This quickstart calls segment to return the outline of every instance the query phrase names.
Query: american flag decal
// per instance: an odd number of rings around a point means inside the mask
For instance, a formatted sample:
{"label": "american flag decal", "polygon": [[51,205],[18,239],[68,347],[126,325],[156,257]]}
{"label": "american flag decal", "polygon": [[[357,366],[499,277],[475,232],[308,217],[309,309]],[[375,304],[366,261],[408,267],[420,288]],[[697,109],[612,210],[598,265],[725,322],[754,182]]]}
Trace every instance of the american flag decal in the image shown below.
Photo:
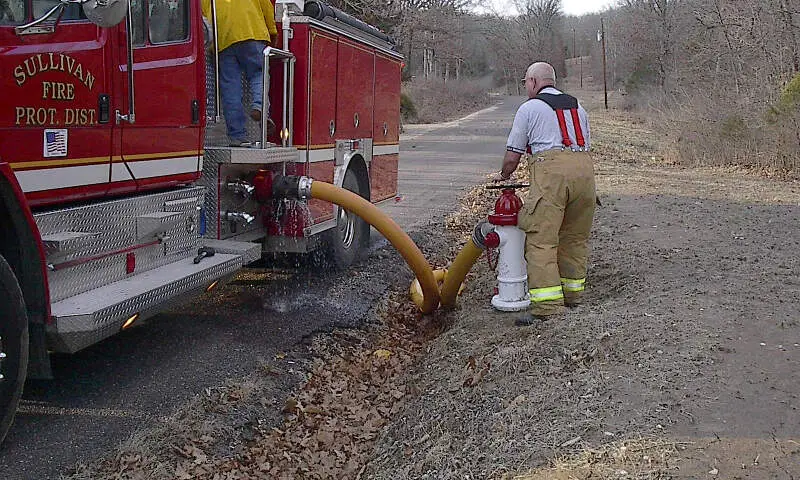
{"label": "american flag decal", "polygon": [[62,157],[67,155],[67,146],[68,134],[66,129],[46,129],[44,132],[44,144],[43,153],[44,157]]}

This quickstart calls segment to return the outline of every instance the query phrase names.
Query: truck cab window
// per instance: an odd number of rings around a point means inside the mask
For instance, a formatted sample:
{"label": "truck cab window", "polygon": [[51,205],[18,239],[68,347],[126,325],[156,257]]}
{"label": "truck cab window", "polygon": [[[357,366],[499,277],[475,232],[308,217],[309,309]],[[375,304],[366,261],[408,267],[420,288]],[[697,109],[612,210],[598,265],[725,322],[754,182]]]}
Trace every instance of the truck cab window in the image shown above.
{"label": "truck cab window", "polygon": [[[188,40],[189,11],[187,0],[131,0],[134,45],[143,47],[146,43],[153,44],[159,44]],[[144,32],[148,32],[147,37]]]}
{"label": "truck cab window", "polygon": [[[42,16],[54,6],[61,2],[58,0],[0,0],[0,25],[19,25],[39,18]],[[61,20],[64,21],[87,20],[79,4],[70,4],[65,7]]]}
{"label": "truck cab window", "polygon": [[25,10],[25,0],[0,0],[0,25],[12,25],[21,24],[26,19]]}
{"label": "truck cab window", "polygon": [[188,39],[188,9],[187,0],[149,0],[149,38],[151,43],[156,44],[180,41]]}
{"label": "truck cab window", "polygon": [[[32,0],[32,14],[31,19],[36,19],[41,17],[49,10],[60,2],[59,0]],[[86,18],[79,4],[70,4],[65,7],[61,20],[63,21],[80,20],[85,20]],[[9,0],[12,2],[25,3],[24,0]],[[5,0],[0,0],[1,2]]]}

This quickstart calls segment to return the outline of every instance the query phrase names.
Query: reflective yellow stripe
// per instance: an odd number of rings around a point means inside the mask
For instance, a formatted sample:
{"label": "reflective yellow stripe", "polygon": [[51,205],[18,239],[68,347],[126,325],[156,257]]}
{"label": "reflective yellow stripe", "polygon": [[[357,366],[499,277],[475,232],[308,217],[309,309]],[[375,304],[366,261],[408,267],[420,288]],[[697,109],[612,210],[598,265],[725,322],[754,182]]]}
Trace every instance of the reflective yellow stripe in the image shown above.
{"label": "reflective yellow stripe", "polygon": [[532,289],[531,288],[529,292],[530,300],[534,302],[539,302],[563,299],[564,297],[562,288],[559,284],[559,286],[547,287]]}
{"label": "reflective yellow stripe", "polygon": [[571,292],[579,292],[585,290],[585,278],[577,279],[561,278],[561,281],[564,291]]}

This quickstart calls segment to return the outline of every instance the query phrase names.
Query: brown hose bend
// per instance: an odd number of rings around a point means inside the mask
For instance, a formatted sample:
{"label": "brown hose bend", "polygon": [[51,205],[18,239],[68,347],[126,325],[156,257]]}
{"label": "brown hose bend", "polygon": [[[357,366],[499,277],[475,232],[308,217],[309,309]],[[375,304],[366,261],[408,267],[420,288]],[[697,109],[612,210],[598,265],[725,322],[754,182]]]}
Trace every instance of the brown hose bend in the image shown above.
{"label": "brown hose bend", "polygon": [[454,260],[452,264],[447,270],[441,291],[440,300],[442,306],[448,308],[455,306],[456,297],[465,278],[472,266],[483,253],[483,249],[477,246],[474,242],[472,238],[470,238]]}
{"label": "brown hose bend", "polygon": [[420,282],[424,298],[418,306],[423,313],[431,313],[439,306],[439,290],[431,267],[417,246],[403,230],[389,217],[368,201],[356,194],[328,183],[316,180],[312,182],[310,192],[312,197],[333,203],[358,216],[374,227],[387,238],[403,257]]}

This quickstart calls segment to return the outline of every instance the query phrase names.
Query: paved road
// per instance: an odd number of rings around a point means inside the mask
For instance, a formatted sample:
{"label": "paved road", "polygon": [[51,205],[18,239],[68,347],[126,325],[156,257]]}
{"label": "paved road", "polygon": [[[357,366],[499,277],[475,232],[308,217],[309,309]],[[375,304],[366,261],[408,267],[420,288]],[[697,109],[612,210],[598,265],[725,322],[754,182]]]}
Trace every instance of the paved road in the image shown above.
{"label": "paved road", "polygon": [[395,205],[385,207],[385,211],[390,215],[405,229],[411,229],[415,226],[422,224],[436,212],[449,213],[463,189],[485,180],[487,175],[499,170],[505,150],[504,146],[515,110],[524,99],[504,97],[494,106],[456,121],[435,125],[408,125],[401,141],[401,164],[399,188],[403,200]]}
{"label": "paved road", "polygon": [[[156,423],[206,388],[222,384],[226,378],[242,377],[256,369],[259,358],[272,359],[278,351],[287,351],[310,334],[343,324],[358,324],[383,290],[370,286],[344,286],[344,279],[300,273],[287,275],[287,281],[271,283],[256,294],[246,293],[224,305],[205,305],[197,299],[186,306],[155,317],[146,325],[132,329],[74,355],[58,355],[53,358],[55,381],[29,381],[15,424],[0,451],[0,479],[55,479],[79,462],[89,461],[115,447],[137,429]],[[498,169],[513,112],[522,99],[500,99],[499,105],[454,122],[432,126],[409,126],[402,139],[400,177],[402,201],[383,207],[407,231],[425,223],[435,212],[449,212],[462,189],[481,181],[489,173]],[[343,288],[358,289],[352,300],[335,302]],[[380,248],[386,241],[378,234],[372,236],[373,248]]]}

